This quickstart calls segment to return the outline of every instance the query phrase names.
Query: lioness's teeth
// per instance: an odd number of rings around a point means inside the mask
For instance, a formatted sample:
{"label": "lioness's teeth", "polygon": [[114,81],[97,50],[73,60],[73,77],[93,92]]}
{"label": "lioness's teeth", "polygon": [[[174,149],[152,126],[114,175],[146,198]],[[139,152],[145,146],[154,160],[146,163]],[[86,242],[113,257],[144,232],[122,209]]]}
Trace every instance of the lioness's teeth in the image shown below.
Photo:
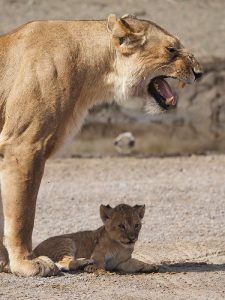
{"label": "lioness's teeth", "polygon": [[154,86],[158,92],[160,92],[159,85],[155,83],[154,82]]}
{"label": "lioness's teeth", "polygon": [[185,84],[186,85],[184,81],[180,80],[179,82],[179,86],[180,88],[184,88]]}
{"label": "lioness's teeth", "polygon": [[165,101],[167,105],[173,104],[174,97],[172,96],[168,98],[166,98],[166,101]]}

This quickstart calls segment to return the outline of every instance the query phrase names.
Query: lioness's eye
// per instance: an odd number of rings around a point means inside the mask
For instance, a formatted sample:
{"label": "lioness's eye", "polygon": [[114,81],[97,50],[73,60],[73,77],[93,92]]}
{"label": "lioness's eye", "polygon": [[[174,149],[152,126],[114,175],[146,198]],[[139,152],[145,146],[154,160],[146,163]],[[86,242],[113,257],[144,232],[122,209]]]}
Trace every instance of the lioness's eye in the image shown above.
{"label": "lioness's eye", "polygon": [[125,230],[125,228],[124,224],[119,224],[118,226],[121,230]]}
{"label": "lioness's eye", "polygon": [[177,49],[173,47],[169,47],[165,48],[168,49],[166,50],[172,54],[176,53],[177,51]]}
{"label": "lioness's eye", "polygon": [[121,45],[125,42],[125,38],[121,37],[120,39],[119,37],[119,44]]}

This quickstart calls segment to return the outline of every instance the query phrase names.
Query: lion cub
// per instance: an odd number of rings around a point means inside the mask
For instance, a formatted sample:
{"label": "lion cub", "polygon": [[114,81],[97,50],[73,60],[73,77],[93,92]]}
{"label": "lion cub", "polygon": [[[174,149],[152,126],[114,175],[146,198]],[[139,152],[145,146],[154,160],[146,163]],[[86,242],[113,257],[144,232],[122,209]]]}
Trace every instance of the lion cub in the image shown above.
{"label": "lion cub", "polygon": [[156,266],[142,262],[132,258],[132,253],[134,249],[134,245],[137,240],[142,225],[141,221],[144,216],[145,210],[145,205],[136,205],[132,207],[124,204],[120,204],[114,208],[102,205],[100,207],[100,215],[104,225],[96,230],[79,232],[75,233],[52,237],[44,241],[34,249],[34,256],[47,256],[55,262],[60,269],[65,270],[72,270],[83,269],[88,272],[94,272],[99,269],[110,271],[115,270],[131,273],[136,272],[152,272],[156,271]]}

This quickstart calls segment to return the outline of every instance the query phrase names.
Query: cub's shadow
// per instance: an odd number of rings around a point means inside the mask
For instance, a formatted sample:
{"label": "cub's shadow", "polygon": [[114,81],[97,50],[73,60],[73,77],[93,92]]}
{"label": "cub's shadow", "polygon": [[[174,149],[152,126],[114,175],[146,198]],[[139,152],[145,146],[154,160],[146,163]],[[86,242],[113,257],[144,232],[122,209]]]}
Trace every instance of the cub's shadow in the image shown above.
{"label": "cub's shadow", "polygon": [[210,272],[221,271],[225,271],[225,264],[211,264],[203,262],[186,262],[182,263],[164,264],[163,264],[159,266],[159,273],[166,273],[170,272],[172,273],[191,272]]}
{"label": "cub's shadow", "polygon": [[[119,271],[115,271],[103,273],[98,275],[98,276],[118,274],[119,275],[135,275],[137,276],[143,274],[165,273],[174,273],[203,272],[208,272],[225,271],[225,264],[215,264],[203,262],[186,262],[182,263],[165,263],[157,266],[159,268],[157,272],[149,273],[142,273],[140,272],[136,273],[132,273],[132,274]],[[60,275],[62,276],[66,274],[89,274],[83,271],[85,270],[77,270],[75,271],[61,271]]]}

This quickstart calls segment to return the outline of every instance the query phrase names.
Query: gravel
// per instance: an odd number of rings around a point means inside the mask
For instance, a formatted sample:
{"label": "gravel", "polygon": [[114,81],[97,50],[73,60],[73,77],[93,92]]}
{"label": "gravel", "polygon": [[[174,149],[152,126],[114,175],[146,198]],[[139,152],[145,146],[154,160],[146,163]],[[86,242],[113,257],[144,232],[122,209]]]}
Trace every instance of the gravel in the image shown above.
{"label": "gravel", "polygon": [[225,209],[224,205],[225,187],[225,155],[209,155],[205,156],[175,157],[171,158],[107,158],[50,160],[47,164],[46,171],[39,195],[34,233],[35,244],[50,236],[79,230],[96,228],[101,225],[99,214],[99,207],[100,203],[115,205],[120,203],[137,204],[146,204],[146,212],[143,226],[139,241],[136,248],[135,256],[146,261],[162,264],[159,274],[145,274],[129,275],[111,274],[97,276],[80,272],[71,274],[65,273],[61,276],[48,278],[19,278],[11,274],[0,274],[0,299],[99,299],[103,300],[110,299],[225,299]]}

